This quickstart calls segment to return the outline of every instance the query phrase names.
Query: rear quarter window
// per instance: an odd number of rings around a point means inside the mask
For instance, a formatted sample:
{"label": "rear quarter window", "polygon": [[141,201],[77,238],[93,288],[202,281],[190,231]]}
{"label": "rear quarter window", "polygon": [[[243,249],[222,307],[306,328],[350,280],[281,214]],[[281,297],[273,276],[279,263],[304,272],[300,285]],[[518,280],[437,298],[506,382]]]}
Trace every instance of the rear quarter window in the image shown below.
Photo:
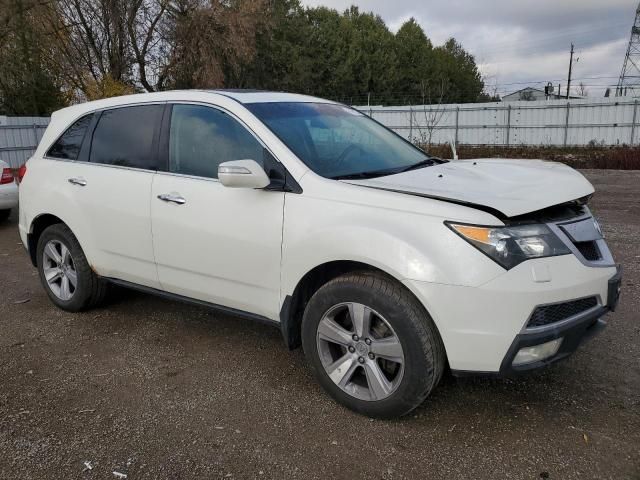
{"label": "rear quarter window", "polygon": [[88,114],[73,123],[53,145],[49,150],[47,154],[48,157],[71,160],[77,160],[80,152],[84,137],[91,122],[94,114]]}

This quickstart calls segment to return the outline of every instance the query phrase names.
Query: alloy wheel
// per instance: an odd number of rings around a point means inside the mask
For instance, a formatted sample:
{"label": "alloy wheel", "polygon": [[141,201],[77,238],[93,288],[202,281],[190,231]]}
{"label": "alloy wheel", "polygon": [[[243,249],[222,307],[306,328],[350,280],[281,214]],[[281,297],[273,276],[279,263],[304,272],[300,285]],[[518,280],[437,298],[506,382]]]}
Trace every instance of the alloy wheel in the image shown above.
{"label": "alloy wheel", "polygon": [[54,295],[61,300],[65,301],[69,301],[75,293],[77,286],[77,273],[71,253],[67,246],[58,240],[51,240],[44,246],[43,257],[43,274],[49,288]]}
{"label": "alloy wheel", "polygon": [[405,359],[402,346],[398,337],[386,319],[376,311],[360,303],[347,302],[333,306],[322,316],[317,329],[317,346],[321,362],[327,374],[338,387],[348,394],[361,400],[378,401],[387,398],[399,387],[404,371]]}

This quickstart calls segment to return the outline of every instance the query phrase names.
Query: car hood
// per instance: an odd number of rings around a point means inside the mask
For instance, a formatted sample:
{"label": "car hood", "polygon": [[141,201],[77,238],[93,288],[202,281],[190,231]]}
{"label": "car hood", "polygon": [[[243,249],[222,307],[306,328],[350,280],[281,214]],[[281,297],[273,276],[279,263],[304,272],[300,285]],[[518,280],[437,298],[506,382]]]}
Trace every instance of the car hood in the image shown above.
{"label": "car hood", "polygon": [[482,206],[499,212],[506,217],[512,217],[528,213],[591,195],[594,191],[593,186],[577,171],[563,164],[539,160],[497,159],[475,159],[454,161],[397,174],[369,179],[343,181],[352,184],[417,195],[474,206]]}

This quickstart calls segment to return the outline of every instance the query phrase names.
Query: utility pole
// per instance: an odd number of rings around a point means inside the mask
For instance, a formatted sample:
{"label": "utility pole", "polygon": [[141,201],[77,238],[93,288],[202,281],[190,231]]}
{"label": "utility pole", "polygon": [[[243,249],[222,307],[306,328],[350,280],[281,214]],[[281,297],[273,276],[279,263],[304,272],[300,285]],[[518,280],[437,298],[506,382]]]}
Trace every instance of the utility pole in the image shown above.
{"label": "utility pole", "polygon": [[566,99],[570,99],[570,88],[571,84],[572,70],[574,51],[574,45],[573,43],[571,44],[570,59],[568,77]]}

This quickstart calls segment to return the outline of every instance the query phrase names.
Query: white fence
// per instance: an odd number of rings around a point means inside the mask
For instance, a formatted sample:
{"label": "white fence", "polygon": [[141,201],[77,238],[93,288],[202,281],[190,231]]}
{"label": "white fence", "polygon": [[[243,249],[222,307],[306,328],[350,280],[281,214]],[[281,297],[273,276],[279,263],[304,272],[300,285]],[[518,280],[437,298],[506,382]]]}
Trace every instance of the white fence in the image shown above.
{"label": "white fence", "polygon": [[8,163],[14,168],[20,167],[34,152],[49,122],[49,117],[14,117],[0,116],[0,159]]}
{"label": "white fence", "polygon": [[[356,107],[413,142],[441,144],[453,142],[457,144],[513,146],[523,145],[542,146],[585,146],[592,142],[604,145],[640,145],[640,109],[638,100],[623,97],[609,99],[559,100],[545,101],[434,105],[428,106]],[[16,168],[23,164],[33,153],[49,122],[48,117],[12,117],[0,116],[0,158]]]}
{"label": "white fence", "polygon": [[454,142],[458,144],[514,146],[520,145],[551,146],[585,146],[591,143],[606,145],[638,145],[640,141],[640,123],[638,99],[624,98],[537,101],[386,107],[355,107],[412,141],[438,144]]}

